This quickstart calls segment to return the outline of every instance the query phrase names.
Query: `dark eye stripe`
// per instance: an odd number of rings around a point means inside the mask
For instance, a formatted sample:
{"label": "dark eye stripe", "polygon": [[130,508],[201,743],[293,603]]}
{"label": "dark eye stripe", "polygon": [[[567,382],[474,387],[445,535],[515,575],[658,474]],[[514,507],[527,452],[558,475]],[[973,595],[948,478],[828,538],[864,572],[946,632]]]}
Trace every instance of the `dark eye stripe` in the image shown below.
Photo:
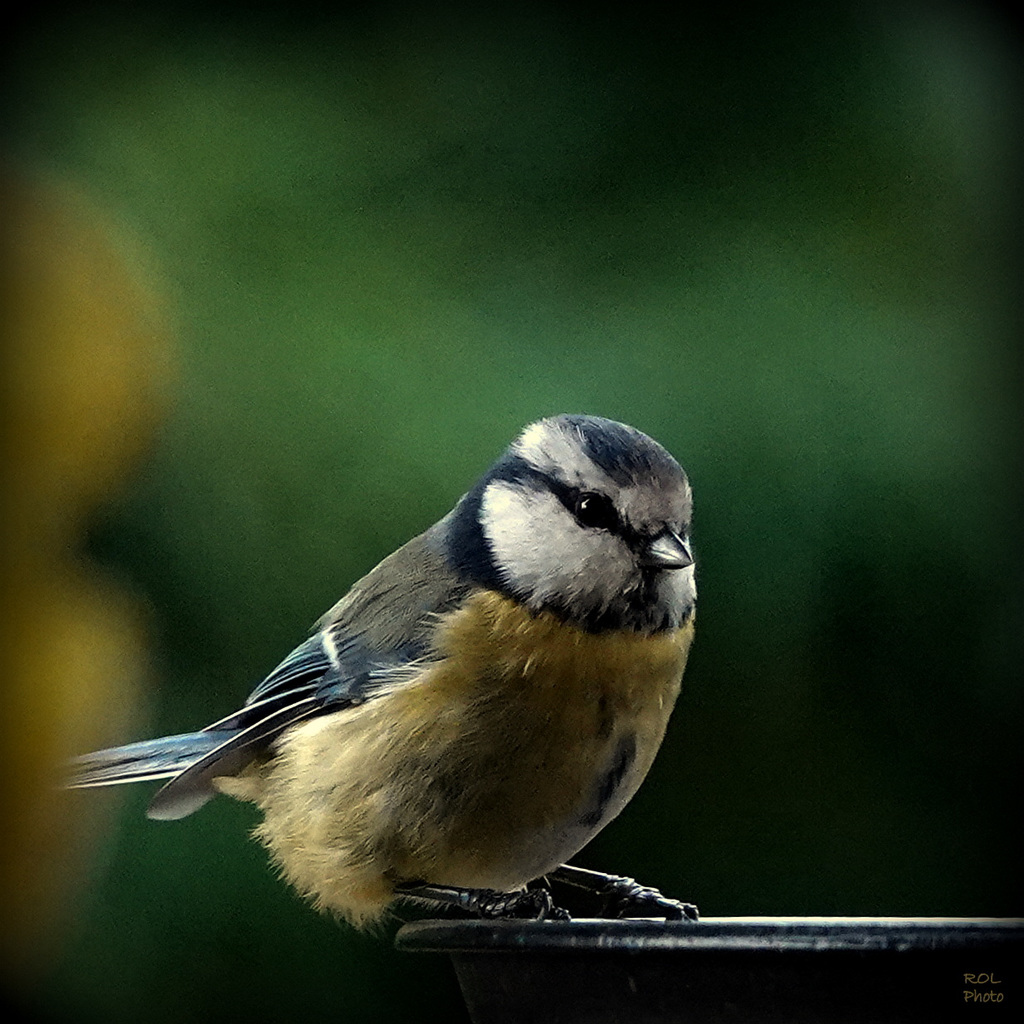
{"label": "dark eye stripe", "polygon": [[622,520],[609,497],[598,492],[585,491],[550,478],[545,478],[545,485],[555,495],[581,526],[586,529],[602,529],[627,539],[631,537],[633,532]]}
{"label": "dark eye stripe", "polygon": [[[476,486],[480,494],[486,484],[497,480],[548,491],[555,495],[563,505],[583,528],[597,528],[604,529],[622,538],[632,546],[642,542],[644,537],[619,516],[610,498],[600,492],[588,491],[569,485],[539,470],[520,456],[508,453],[493,467],[492,472]],[[595,503],[592,519],[590,514],[580,515],[579,504],[585,498]]]}
{"label": "dark eye stripe", "polygon": [[607,496],[592,492],[577,492],[570,508],[578,523],[586,528],[604,529],[610,532],[619,532],[621,525],[619,517],[611,501]]}

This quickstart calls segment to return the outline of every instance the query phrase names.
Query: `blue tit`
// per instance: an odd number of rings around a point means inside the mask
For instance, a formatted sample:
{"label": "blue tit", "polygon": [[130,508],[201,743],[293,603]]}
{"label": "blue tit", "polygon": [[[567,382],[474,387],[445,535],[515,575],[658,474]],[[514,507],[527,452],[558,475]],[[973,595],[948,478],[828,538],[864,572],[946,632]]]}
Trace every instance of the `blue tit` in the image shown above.
{"label": "blue tit", "polygon": [[[372,925],[402,895],[438,898],[486,913],[517,913],[517,893],[533,900],[531,883],[557,871],[581,872],[563,865],[623,809],[650,769],[678,694],[694,630],[696,590],[690,543],[691,489],[682,468],[664,447],[631,426],[588,415],[560,415],[529,425],[445,518],[383,560],[320,619],[311,635],[259,684],[240,710],[199,731],[101,751],[77,759],[72,786],[95,786],[149,779],[168,779],[149,805],[150,818],[175,819],[191,814],[219,792],[257,804],[264,817],[256,833],[289,883],[317,905],[359,926]],[[671,917],[681,905],[635,886]]]}

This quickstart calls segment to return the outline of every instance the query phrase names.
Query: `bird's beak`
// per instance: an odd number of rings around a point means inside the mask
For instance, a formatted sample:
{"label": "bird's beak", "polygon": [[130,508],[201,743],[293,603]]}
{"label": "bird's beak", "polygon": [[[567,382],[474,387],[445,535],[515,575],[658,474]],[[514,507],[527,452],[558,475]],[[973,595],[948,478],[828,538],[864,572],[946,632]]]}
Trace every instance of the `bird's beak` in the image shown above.
{"label": "bird's beak", "polygon": [[665,569],[682,569],[693,565],[694,561],[691,551],[687,542],[671,530],[666,529],[649,543],[641,554],[641,565]]}

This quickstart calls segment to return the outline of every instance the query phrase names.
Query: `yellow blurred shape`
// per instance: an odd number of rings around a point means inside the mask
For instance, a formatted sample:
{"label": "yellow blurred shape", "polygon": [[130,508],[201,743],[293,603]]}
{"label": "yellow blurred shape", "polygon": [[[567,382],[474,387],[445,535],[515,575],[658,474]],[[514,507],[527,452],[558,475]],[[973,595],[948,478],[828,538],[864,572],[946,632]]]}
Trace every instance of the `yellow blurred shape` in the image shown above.
{"label": "yellow blurred shape", "polygon": [[119,484],[151,436],[167,390],[169,340],[161,302],[140,259],[96,209],[68,187],[6,173],[1,184],[3,349],[0,355],[0,451],[4,476],[0,502],[0,699],[0,899],[4,914],[0,963],[8,981],[27,980],[52,951],[70,895],[81,876],[91,812],[100,806],[60,791],[61,764],[68,758],[122,736],[146,674],[140,609],[80,555],[88,514]]}

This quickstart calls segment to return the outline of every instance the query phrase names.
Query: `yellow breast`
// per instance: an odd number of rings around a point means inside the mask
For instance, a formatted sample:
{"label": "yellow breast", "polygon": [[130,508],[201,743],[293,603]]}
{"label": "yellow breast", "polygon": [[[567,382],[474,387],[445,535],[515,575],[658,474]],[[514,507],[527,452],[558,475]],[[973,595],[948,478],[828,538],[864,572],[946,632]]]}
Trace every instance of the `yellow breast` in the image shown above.
{"label": "yellow breast", "polygon": [[629,631],[589,634],[544,611],[538,614],[495,592],[480,592],[442,622],[437,635],[437,660],[415,684],[391,695],[389,719],[418,724],[405,739],[400,773],[413,821],[429,821],[443,805],[447,821],[442,842],[432,826],[404,830],[409,841],[396,857],[396,874],[469,886],[510,887],[537,877],[572,855],[623,808],[646,774],[661,743],[678,692],[693,631],[692,620],[679,630],[648,635]]}

